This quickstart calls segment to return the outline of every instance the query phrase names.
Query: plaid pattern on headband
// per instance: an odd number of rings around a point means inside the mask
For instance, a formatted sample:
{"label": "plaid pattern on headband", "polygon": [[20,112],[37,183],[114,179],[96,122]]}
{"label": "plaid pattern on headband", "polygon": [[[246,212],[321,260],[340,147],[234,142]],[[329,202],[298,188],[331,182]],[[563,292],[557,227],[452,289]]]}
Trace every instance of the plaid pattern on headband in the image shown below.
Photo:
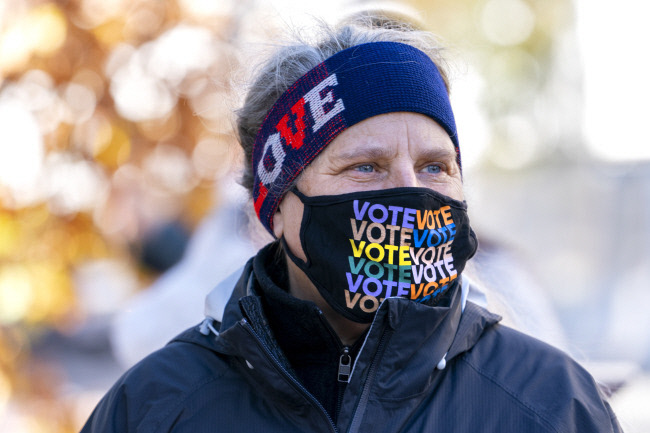
{"label": "plaid pattern on headband", "polygon": [[348,48],[332,56],[308,72],[292,85],[276,102],[262,124],[254,143],[252,159],[255,182],[253,192],[254,207],[261,222],[272,235],[272,219],[284,194],[295,179],[338,134],[355,124],[373,116],[394,112],[413,112],[429,116],[445,129],[454,144],[460,165],[460,154],[455,121],[444,82],[436,66],[425,53],[409,45],[392,42],[372,42]]}

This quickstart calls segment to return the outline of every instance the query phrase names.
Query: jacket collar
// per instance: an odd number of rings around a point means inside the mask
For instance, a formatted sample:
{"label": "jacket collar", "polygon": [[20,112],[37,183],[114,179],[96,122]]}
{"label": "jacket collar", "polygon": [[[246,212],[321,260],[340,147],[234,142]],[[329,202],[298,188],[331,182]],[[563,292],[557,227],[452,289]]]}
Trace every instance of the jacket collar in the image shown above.
{"label": "jacket collar", "polygon": [[[500,317],[467,300],[468,287],[466,283],[464,290],[457,288],[448,306],[431,307],[400,298],[388,298],[380,306],[355,364],[342,408],[355,407],[346,400],[351,399],[357,400],[371,369],[376,375],[374,389],[386,396],[409,394],[408,387],[419,383],[430,383],[438,361],[444,357],[448,362],[473,347],[486,329],[499,321]],[[241,360],[242,370],[263,388],[292,404],[309,405],[314,403],[295,393],[297,381],[288,361],[280,349],[269,328],[267,319],[264,313],[260,296],[256,289],[256,278],[252,258],[246,265],[234,286],[231,297],[223,309],[223,315],[217,338],[195,338],[187,334],[178,338],[207,346],[212,350]],[[206,300],[206,311],[208,318],[216,315],[214,292]],[[345,421],[346,415],[343,410],[339,419]],[[223,297],[224,287],[221,287],[219,296]]]}
{"label": "jacket collar", "polygon": [[[472,302],[473,293],[476,289],[465,284],[464,291],[459,289],[452,299],[453,311],[450,320],[441,320],[449,314],[450,307],[432,307],[418,304],[406,299],[396,298],[387,298],[378,311],[374,323],[381,322],[381,327],[388,325],[397,332],[406,347],[420,347],[426,340],[446,340],[438,344],[446,347],[441,356],[447,352],[446,361],[471,348],[480,337],[484,329],[498,322],[501,317]],[[222,336],[230,328],[248,315],[252,326],[256,327],[268,342],[272,342],[273,338],[268,329],[268,323],[262,309],[259,294],[255,286],[255,277],[252,258],[244,267],[232,291],[232,294],[224,309],[220,328]],[[224,293],[218,288],[206,298],[206,311],[208,318],[215,309],[209,302],[214,293]],[[437,348],[429,355],[435,360],[441,349]],[[222,346],[223,353],[232,354],[232,350]],[[461,315],[461,306],[465,308]],[[469,290],[469,300],[467,294]]]}

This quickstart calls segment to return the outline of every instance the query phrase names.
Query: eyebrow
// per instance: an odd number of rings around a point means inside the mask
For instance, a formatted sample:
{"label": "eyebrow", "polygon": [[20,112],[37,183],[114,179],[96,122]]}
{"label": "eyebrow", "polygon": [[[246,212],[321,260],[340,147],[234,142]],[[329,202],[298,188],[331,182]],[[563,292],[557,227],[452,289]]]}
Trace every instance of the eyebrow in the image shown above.
{"label": "eyebrow", "polygon": [[372,144],[367,146],[362,146],[361,149],[345,149],[336,154],[335,155],[337,159],[341,159],[345,160],[354,159],[362,157],[373,159],[383,159],[391,157],[392,152],[388,149],[386,147]]}

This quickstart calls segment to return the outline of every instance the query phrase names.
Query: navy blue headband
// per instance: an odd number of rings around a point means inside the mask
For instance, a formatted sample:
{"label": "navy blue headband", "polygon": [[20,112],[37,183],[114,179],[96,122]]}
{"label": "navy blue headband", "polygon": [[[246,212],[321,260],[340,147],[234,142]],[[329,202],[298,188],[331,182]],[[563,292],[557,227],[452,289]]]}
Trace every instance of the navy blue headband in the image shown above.
{"label": "navy blue headband", "polygon": [[394,112],[413,112],[429,116],[445,129],[455,146],[460,166],[460,154],[455,122],[444,81],[433,61],[423,52],[409,45],[391,42],[372,42],[348,48],[325,60],[296,81],[276,102],[262,124],[254,143],[252,159],[255,182],[253,192],[254,207],[262,224],[273,235],[272,219],[287,188],[304,169],[338,134],[355,124],[373,116]]}

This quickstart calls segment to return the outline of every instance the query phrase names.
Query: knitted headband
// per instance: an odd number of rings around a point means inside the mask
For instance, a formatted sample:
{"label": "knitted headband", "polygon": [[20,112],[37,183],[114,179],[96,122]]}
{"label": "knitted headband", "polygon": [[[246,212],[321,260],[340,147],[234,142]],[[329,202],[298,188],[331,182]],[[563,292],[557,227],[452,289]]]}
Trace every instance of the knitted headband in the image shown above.
{"label": "knitted headband", "polygon": [[445,129],[455,146],[460,166],[460,154],[455,122],[444,81],[432,60],[423,52],[409,45],[391,42],[371,42],[352,47],[337,53],[312,69],[294,83],[276,102],[261,125],[254,144],[252,158],[254,178],[253,199],[257,215],[267,230],[273,235],[272,219],[284,194],[295,179],[336,136],[353,125],[373,116],[394,112],[413,112],[429,116]]}

